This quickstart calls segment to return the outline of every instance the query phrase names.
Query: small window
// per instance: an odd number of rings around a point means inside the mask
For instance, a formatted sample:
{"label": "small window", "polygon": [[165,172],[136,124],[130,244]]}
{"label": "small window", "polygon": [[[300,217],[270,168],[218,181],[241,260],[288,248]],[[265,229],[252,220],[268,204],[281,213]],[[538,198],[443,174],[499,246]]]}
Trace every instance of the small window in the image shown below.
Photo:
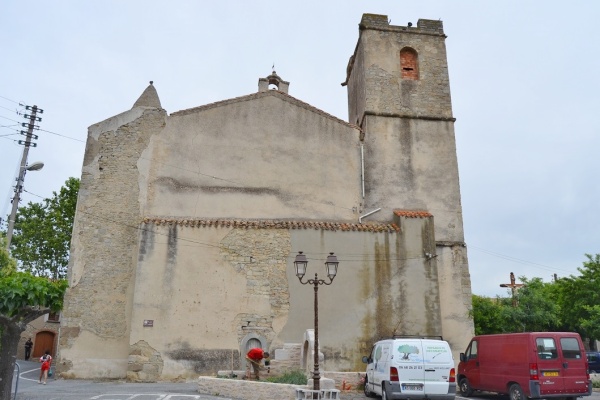
{"label": "small window", "polygon": [[49,313],[48,316],[47,321],[50,322],[60,322],[60,314],[58,313]]}
{"label": "small window", "polygon": [[400,53],[400,57],[401,75],[402,79],[411,80],[419,80],[418,61],[418,57],[417,53],[414,49],[406,47],[402,49]]}
{"label": "small window", "polygon": [[536,338],[536,343],[538,354],[538,358],[542,360],[554,359],[558,358],[558,355],[555,340],[552,338]]}
{"label": "small window", "polygon": [[580,349],[578,339],[571,337],[569,338],[561,338],[560,341],[562,352],[563,358],[568,359],[582,359],[582,350]]}

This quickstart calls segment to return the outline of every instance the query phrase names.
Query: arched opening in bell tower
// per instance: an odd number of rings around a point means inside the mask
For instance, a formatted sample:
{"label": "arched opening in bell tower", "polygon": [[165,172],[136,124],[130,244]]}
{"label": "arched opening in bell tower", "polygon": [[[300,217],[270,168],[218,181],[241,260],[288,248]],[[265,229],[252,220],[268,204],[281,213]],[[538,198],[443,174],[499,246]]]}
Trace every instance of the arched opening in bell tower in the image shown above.
{"label": "arched opening in bell tower", "polygon": [[419,80],[418,63],[418,54],[414,49],[409,47],[404,47],[400,52],[401,75],[402,79],[411,80]]}

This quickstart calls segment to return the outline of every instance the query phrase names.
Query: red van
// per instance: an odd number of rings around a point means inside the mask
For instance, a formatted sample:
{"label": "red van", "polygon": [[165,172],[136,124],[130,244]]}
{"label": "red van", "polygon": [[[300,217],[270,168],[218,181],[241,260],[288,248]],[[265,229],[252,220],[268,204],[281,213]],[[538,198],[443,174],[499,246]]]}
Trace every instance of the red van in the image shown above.
{"label": "red van", "polygon": [[561,397],[572,400],[580,396],[589,396],[592,392],[592,385],[588,370],[588,364],[584,348],[579,334],[566,332],[532,332],[522,333],[483,335],[473,337],[465,352],[460,354],[457,378],[460,393],[467,398],[476,390],[494,392],[510,395],[511,400],[523,400],[527,398],[542,398]]}

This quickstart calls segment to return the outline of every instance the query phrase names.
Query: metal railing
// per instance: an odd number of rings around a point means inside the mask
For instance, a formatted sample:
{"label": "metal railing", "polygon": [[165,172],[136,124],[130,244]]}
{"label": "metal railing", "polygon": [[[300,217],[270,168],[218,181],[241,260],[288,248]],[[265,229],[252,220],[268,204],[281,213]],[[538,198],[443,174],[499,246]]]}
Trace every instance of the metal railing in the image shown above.
{"label": "metal railing", "polygon": [[20,376],[20,367],[18,363],[15,363],[15,366],[17,370],[17,376],[15,384],[15,390],[13,400],[16,400],[17,393],[18,391],[18,387]]}

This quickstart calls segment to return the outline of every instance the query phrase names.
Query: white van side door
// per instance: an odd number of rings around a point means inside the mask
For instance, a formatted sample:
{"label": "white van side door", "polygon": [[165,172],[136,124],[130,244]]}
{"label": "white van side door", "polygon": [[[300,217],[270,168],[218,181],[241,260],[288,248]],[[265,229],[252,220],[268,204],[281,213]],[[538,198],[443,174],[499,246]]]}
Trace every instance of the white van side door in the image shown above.
{"label": "white van side door", "polygon": [[374,392],[381,396],[382,393],[382,382],[389,380],[389,363],[390,355],[391,343],[387,342],[383,342],[376,345],[373,354],[373,358],[374,376],[373,380],[374,386]]}
{"label": "white van side door", "polygon": [[374,359],[375,351],[378,345],[374,345],[372,349],[370,354],[368,357],[367,365],[366,367],[367,385],[370,385],[369,388],[372,392],[376,390],[372,385],[374,385],[374,365],[375,367]]}

